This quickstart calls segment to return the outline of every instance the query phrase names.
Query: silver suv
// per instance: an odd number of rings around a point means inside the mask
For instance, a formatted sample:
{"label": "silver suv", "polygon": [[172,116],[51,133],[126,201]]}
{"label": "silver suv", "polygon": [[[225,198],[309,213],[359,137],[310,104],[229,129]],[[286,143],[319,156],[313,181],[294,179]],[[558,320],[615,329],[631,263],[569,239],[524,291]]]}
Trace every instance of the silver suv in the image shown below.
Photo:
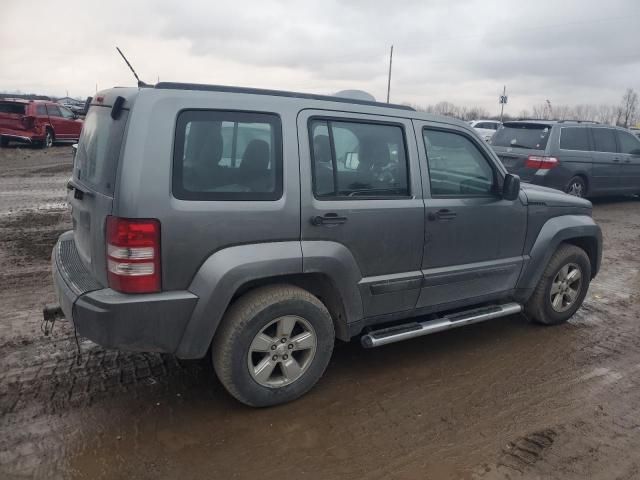
{"label": "silver suv", "polygon": [[251,406],[266,406],[293,400],[308,391],[320,378],[329,362],[335,339],[346,341],[359,336],[364,347],[374,347],[523,311],[535,322],[547,325],[565,322],[580,306],[601,261],[601,233],[591,216],[591,202],[537,186],[520,187],[519,178],[508,173],[486,143],[466,124],[395,105],[286,92],[185,84],[162,83],[150,88],[116,88],[98,93],[88,111],[67,191],[75,229],[62,235],[53,250],[52,267],[60,308],[80,334],[108,348],[171,353],[182,359],[211,356],[219,379],[233,396]]}

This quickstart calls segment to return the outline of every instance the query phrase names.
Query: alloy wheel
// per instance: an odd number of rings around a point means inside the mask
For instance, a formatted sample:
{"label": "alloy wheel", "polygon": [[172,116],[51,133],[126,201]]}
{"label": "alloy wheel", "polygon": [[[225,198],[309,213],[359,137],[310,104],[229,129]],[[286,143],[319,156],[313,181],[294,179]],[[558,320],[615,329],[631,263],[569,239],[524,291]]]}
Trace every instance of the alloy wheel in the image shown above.
{"label": "alloy wheel", "polygon": [[580,267],[574,263],[569,263],[561,268],[556,274],[551,285],[550,292],[550,300],[553,310],[559,313],[565,312],[572,307],[578,297],[582,287],[582,273]]}
{"label": "alloy wheel", "polygon": [[317,347],[317,338],[315,330],[311,324],[301,316],[287,315],[275,319],[259,331],[250,344],[247,361],[249,372],[252,378],[260,385],[273,388],[277,388],[293,383],[301,377],[312,363]]}

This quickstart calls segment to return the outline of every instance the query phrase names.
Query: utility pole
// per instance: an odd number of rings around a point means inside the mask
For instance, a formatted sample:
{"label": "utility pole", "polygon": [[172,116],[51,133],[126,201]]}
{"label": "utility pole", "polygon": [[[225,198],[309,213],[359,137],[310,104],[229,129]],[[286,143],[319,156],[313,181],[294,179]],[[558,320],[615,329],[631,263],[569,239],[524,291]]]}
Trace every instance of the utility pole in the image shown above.
{"label": "utility pole", "polygon": [[387,99],[387,103],[389,103],[390,99],[390,89],[391,79],[392,65],[393,49],[393,45],[391,45],[390,52],[390,58],[389,65],[388,78]]}
{"label": "utility pole", "polygon": [[501,104],[501,109],[500,120],[501,124],[503,121],[504,105],[507,103],[506,86],[507,85],[503,86],[503,92],[501,96],[500,95],[500,99],[499,103]]}

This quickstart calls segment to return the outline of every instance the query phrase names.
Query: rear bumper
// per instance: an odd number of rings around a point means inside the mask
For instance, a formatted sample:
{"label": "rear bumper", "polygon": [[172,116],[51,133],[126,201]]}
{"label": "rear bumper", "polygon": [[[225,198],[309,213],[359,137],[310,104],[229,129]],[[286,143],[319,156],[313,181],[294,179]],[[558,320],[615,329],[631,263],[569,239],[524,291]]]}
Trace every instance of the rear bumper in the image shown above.
{"label": "rear bumper", "polygon": [[44,139],[44,136],[39,134],[35,131],[25,130],[18,130],[6,128],[0,128],[0,136],[4,139],[26,143],[32,143],[36,141],[40,141]]}
{"label": "rear bumper", "polygon": [[197,297],[188,291],[175,291],[152,294],[140,294],[132,295],[120,293],[99,284],[84,267],[78,255],[73,238],[73,232],[67,232],[60,237],[52,253],[53,278],[58,300],[66,318],[72,322],[79,334],[107,348],[134,351],[148,351],[174,353],[182,337],[183,332],[197,301]]}

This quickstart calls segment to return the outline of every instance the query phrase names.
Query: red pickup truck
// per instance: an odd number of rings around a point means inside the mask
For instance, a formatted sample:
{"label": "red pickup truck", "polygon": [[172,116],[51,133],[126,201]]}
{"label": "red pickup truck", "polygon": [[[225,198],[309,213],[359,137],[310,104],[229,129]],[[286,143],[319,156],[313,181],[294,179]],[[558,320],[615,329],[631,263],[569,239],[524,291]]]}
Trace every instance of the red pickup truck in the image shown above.
{"label": "red pickup truck", "polygon": [[56,142],[76,142],[79,138],[83,123],[73,112],[65,107],[50,101],[36,100],[10,99],[0,99],[0,145],[4,147],[12,141],[39,145],[46,149]]}

